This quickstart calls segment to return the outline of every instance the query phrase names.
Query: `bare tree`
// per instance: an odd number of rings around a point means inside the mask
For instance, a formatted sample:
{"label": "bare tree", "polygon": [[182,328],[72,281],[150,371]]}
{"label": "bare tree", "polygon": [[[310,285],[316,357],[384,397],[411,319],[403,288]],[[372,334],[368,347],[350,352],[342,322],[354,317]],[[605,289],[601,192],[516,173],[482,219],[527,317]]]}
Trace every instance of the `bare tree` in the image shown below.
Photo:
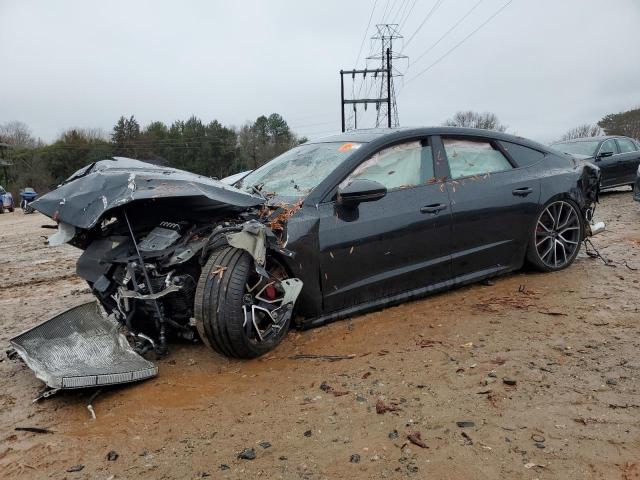
{"label": "bare tree", "polygon": [[564,141],[579,138],[601,136],[603,133],[602,129],[597,125],[583,124],[571,129],[564,134],[560,139],[560,141]]}
{"label": "bare tree", "polygon": [[488,112],[480,113],[472,111],[459,111],[451,118],[445,121],[442,125],[471,128],[476,128],[492,130],[502,132],[506,131],[507,126],[500,123],[498,117],[493,113]]}
{"label": "bare tree", "polygon": [[19,148],[33,148],[37,146],[37,140],[32,136],[30,128],[25,123],[18,121],[10,121],[0,125],[0,141]]}
{"label": "bare tree", "polygon": [[109,141],[109,137],[103,129],[99,128],[79,128],[71,128],[64,131],[60,134],[56,141],[68,142],[73,139],[80,139],[84,143],[106,142]]}

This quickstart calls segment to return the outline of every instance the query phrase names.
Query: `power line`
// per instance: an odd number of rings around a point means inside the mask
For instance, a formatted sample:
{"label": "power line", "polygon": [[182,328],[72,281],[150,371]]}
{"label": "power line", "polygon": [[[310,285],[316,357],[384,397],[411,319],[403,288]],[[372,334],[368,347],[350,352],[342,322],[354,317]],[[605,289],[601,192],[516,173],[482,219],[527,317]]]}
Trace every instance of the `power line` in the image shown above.
{"label": "power line", "polygon": [[454,51],[466,41],[483,27],[487,24],[500,13],[509,5],[511,4],[513,0],[509,0],[508,2],[501,7],[495,12],[486,20],[470,33],[435,61],[423,70],[405,82],[405,86],[428,71],[436,65]]}
{"label": "power line", "polygon": [[418,1],[419,0],[414,0],[413,3],[406,13],[401,18],[400,24],[399,26],[399,30],[401,30],[414,8]]}
{"label": "power line", "polygon": [[392,18],[390,23],[395,24],[397,19],[399,15],[402,17],[401,13],[402,13],[408,3],[407,0],[402,0],[402,1],[397,10],[395,15]]}
{"label": "power line", "polygon": [[385,17],[386,17],[388,7],[389,7],[390,0],[387,0],[387,2],[384,9],[380,23],[382,23],[383,22]]}
{"label": "power line", "polygon": [[378,0],[375,0],[370,15],[362,40],[358,54],[356,60],[354,64],[357,67],[362,51],[363,46],[367,36],[371,23],[374,12],[377,5]]}
{"label": "power line", "polygon": [[413,39],[421,29],[427,21],[433,14],[436,10],[443,2],[445,0],[437,0],[433,7],[431,9],[427,14],[416,30],[405,43],[402,50],[403,51]]}
{"label": "power line", "polygon": [[479,0],[471,9],[467,11],[463,17],[462,17],[448,30],[433,44],[429,47],[413,61],[410,63],[409,68],[416,63],[434,48],[450,33],[472,13],[484,0]]}

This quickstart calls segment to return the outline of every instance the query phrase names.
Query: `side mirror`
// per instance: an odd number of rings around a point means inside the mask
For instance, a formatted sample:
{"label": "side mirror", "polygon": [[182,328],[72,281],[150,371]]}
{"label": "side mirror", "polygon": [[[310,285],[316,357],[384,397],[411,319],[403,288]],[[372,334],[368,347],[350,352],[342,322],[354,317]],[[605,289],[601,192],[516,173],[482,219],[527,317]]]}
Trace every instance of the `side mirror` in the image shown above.
{"label": "side mirror", "polygon": [[372,180],[362,179],[356,179],[344,187],[338,189],[337,203],[344,206],[350,207],[354,207],[363,202],[377,201],[387,195],[387,188],[378,182]]}
{"label": "side mirror", "polygon": [[602,151],[597,155],[596,159],[598,159],[612,156],[614,153],[611,151]]}

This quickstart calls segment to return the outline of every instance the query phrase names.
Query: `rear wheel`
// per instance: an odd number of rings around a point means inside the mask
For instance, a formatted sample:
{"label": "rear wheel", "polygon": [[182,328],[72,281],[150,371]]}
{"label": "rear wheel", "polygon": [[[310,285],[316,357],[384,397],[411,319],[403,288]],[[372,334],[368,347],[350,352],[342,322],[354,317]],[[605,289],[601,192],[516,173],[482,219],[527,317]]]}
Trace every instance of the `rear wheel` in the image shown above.
{"label": "rear wheel", "polygon": [[263,355],[277,346],[287,333],[291,315],[286,315],[283,304],[284,293],[279,281],[287,278],[285,269],[274,259],[268,258],[266,268],[269,274],[269,279],[259,275],[253,267],[253,259],[250,254],[243,250],[230,247],[223,247],[214,251],[202,270],[195,296],[195,309],[196,325],[201,338],[208,345],[219,353],[227,356],[239,358],[253,358]]}
{"label": "rear wheel", "polygon": [[578,253],[584,230],[582,216],[576,204],[569,200],[557,200],[546,204],[538,217],[531,236],[527,251],[527,261],[538,270],[547,272],[560,270],[572,264]]}

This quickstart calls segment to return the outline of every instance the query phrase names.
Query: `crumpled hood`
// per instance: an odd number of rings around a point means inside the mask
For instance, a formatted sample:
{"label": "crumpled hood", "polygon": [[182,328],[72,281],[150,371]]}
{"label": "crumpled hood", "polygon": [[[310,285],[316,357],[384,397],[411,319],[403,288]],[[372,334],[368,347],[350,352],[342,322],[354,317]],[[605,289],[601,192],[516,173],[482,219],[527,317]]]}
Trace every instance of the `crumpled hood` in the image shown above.
{"label": "crumpled hood", "polygon": [[77,171],[58,188],[42,196],[31,204],[35,209],[57,221],[63,222],[84,229],[91,229],[105,213],[113,209],[135,201],[174,198],[179,202],[184,202],[186,209],[192,200],[212,208],[234,208],[240,210],[256,206],[266,202],[263,198],[242,191],[220,181],[181,170],[167,167],[163,167],[121,156],[96,162]]}

